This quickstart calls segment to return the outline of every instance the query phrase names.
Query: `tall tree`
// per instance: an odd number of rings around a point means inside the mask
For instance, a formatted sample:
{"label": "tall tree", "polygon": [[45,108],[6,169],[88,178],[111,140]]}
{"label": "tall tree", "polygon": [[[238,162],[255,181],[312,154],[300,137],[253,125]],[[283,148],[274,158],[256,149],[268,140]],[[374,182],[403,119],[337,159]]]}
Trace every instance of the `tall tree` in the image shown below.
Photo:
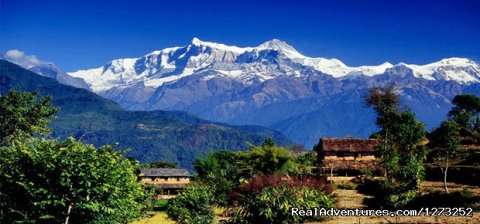
{"label": "tall tree", "polygon": [[221,150],[216,152],[207,154],[204,158],[197,158],[194,164],[199,180],[205,183],[210,186],[212,191],[214,195],[214,201],[219,204],[223,206],[227,206],[230,201],[229,199],[229,195],[235,186],[236,187],[239,183],[239,176],[237,172],[235,163],[237,155],[234,152],[225,150]]}
{"label": "tall tree", "polygon": [[372,106],[377,114],[376,124],[382,129],[374,135],[384,141],[378,147],[381,157],[381,162],[384,168],[387,172],[387,187],[392,191],[387,201],[394,207],[400,207],[409,202],[416,193],[418,186],[424,175],[423,161],[425,157],[425,150],[421,143],[425,138],[424,124],[416,120],[415,115],[410,111],[400,109],[400,100],[393,86],[382,89],[378,87],[371,88],[366,98],[366,104]]}
{"label": "tall tree", "polygon": [[440,126],[433,131],[429,135],[429,146],[433,151],[433,155],[443,159],[445,166],[442,170],[444,174],[444,188],[446,193],[448,193],[447,178],[447,174],[449,166],[449,162],[450,158],[454,156],[459,150],[460,140],[460,129],[459,125],[455,122],[451,121],[443,121]]}
{"label": "tall tree", "polygon": [[49,132],[48,124],[54,116],[58,109],[51,105],[52,96],[43,97],[37,100],[37,92],[20,92],[16,90],[10,90],[7,94],[0,96],[0,145],[4,145],[12,140],[27,137],[31,137],[35,134],[45,134]]}

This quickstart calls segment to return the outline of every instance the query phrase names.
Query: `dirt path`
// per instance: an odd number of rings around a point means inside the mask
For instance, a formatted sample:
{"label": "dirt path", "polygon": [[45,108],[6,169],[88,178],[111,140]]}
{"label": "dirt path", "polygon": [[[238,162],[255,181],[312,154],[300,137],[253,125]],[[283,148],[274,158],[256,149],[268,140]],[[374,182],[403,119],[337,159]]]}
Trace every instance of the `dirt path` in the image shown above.
{"label": "dirt path", "polygon": [[353,209],[357,208],[361,209],[365,209],[366,207],[363,202],[365,199],[369,198],[373,198],[373,196],[368,196],[363,194],[359,194],[357,190],[350,190],[338,189],[333,192],[337,195],[338,203],[338,207],[341,208],[353,208]]}
{"label": "dirt path", "polygon": [[[350,224],[385,223],[435,223],[472,224],[476,224],[480,223],[480,212],[477,211],[473,213],[473,217],[443,217],[445,216],[437,217],[337,217],[326,220],[323,222],[317,222],[315,223],[330,224]],[[354,190],[342,190],[338,189],[333,192],[337,195],[338,201],[338,208],[351,208],[368,209],[363,203],[364,199],[371,198],[373,197],[362,194],[358,193],[358,191]],[[437,183],[427,182],[426,185],[437,185]],[[452,185],[453,188],[457,187],[458,188],[465,186],[456,186]]]}

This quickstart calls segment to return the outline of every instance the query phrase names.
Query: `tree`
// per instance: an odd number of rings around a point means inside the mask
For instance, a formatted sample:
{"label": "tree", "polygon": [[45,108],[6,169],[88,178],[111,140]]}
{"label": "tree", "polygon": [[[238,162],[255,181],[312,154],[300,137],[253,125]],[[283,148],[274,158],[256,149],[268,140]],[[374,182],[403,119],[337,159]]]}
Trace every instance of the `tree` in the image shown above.
{"label": "tree", "polygon": [[288,150],[284,148],[275,146],[267,139],[262,145],[261,147],[257,146],[252,146],[250,150],[243,152],[239,152],[238,162],[237,163],[239,171],[246,179],[256,174],[262,174],[266,175],[273,174],[278,172],[293,173],[300,173],[300,169],[294,158]]}
{"label": "tree", "polygon": [[168,216],[177,221],[177,223],[184,224],[209,224],[213,223],[213,218],[214,216],[212,207],[213,205],[213,195],[208,186],[198,186],[189,188],[182,192],[173,199],[170,200],[168,204],[167,211]]}
{"label": "tree", "polygon": [[421,143],[425,138],[424,124],[416,120],[415,115],[409,110],[404,111],[400,110],[399,98],[392,86],[382,89],[375,87],[370,89],[369,94],[366,98],[366,104],[372,106],[377,114],[377,118],[376,123],[382,130],[374,135],[384,141],[377,148],[381,156],[381,162],[384,168],[387,172],[387,178],[386,187],[390,189],[391,193],[387,200],[392,207],[401,207],[410,201],[416,193],[418,186],[424,175],[423,161],[425,158],[425,150]]}
{"label": "tree", "polygon": [[0,147],[0,209],[0,219],[2,223],[124,223],[142,215],[143,203],[147,198],[142,189],[142,185],[137,181],[137,164],[125,159],[121,153],[108,146],[96,149],[92,146],[81,143],[70,138],[65,141],[29,139],[24,143],[16,142],[9,146]]}
{"label": "tree", "polygon": [[262,144],[262,147],[271,147],[275,146],[275,144],[272,138],[266,138]]}
{"label": "tree", "polygon": [[230,151],[225,150],[221,150],[216,152],[207,154],[204,158],[197,158],[194,163],[194,167],[197,173],[199,180],[204,183],[211,187],[212,191],[214,195],[214,201],[218,204],[224,206],[228,205],[230,201],[228,197],[233,188],[239,184],[239,176],[237,172],[237,168],[235,163],[237,157],[235,153]]}
{"label": "tree", "polygon": [[18,139],[26,137],[31,137],[35,134],[45,134],[49,132],[48,124],[55,114],[59,109],[52,106],[51,105],[52,96],[43,97],[37,100],[37,92],[27,93],[29,92],[20,92],[16,90],[10,90],[7,94],[0,96],[0,145],[4,145],[10,142],[14,139]]}
{"label": "tree", "polygon": [[443,158],[445,162],[445,168],[441,170],[444,174],[444,188],[446,193],[448,193],[447,178],[447,174],[449,166],[449,159],[457,153],[459,149],[460,139],[460,129],[459,125],[455,122],[451,121],[443,121],[439,127],[430,133],[429,138],[429,147],[435,151],[433,153],[435,156]]}
{"label": "tree", "polygon": [[449,118],[454,121],[458,123],[461,127],[467,130],[478,132],[479,127],[480,123],[480,97],[470,94],[462,94],[454,97],[455,98],[451,102],[455,105],[449,113]]}
{"label": "tree", "polygon": [[177,163],[173,162],[169,162],[161,160],[157,160],[159,161],[154,161],[149,163],[141,164],[141,167],[144,168],[177,168],[179,167]]}

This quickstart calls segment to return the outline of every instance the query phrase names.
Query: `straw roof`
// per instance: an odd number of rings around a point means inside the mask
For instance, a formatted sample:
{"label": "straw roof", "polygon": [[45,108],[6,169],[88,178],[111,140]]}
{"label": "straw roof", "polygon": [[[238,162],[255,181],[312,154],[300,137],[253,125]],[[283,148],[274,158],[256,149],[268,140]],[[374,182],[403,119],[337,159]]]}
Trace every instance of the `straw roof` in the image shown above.
{"label": "straw roof", "polygon": [[189,172],[185,169],[175,168],[142,168],[141,170],[140,168],[141,175],[147,177],[189,177],[191,176]]}
{"label": "straw roof", "polygon": [[377,139],[372,139],[350,138],[321,138],[319,144],[321,151],[324,152],[330,151],[333,152],[372,152],[375,150],[375,146],[381,141]]}

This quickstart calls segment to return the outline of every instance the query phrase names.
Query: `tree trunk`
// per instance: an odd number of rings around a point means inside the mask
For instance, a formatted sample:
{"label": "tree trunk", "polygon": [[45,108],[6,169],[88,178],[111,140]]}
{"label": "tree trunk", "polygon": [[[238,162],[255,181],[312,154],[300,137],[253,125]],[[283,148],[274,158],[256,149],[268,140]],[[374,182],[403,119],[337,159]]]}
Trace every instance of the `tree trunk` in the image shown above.
{"label": "tree trunk", "polygon": [[448,194],[449,193],[447,183],[447,173],[449,164],[448,157],[447,155],[446,160],[446,166],[444,172],[444,184],[445,192]]}
{"label": "tree trunk", "polygon": [[[67,211],[65,222],[64,224],[68,224],[69,222],[69,220],[72,208],[73,208],[73,204],[74,204],[72,200],[71,201],[68,197],[66,198],[69,203],[69,205]],[[72,191],[73,187],[73,183],[71,183],[69,188],[70,194]]]}
{"label": "tree trunk", "polygon": [[71,215],[71,210],[73,206],[73,204],[70,204],[67,211],[67,215],[65,221],[65,223],[63,224],[68,224],[69,223],[70,213]]}

